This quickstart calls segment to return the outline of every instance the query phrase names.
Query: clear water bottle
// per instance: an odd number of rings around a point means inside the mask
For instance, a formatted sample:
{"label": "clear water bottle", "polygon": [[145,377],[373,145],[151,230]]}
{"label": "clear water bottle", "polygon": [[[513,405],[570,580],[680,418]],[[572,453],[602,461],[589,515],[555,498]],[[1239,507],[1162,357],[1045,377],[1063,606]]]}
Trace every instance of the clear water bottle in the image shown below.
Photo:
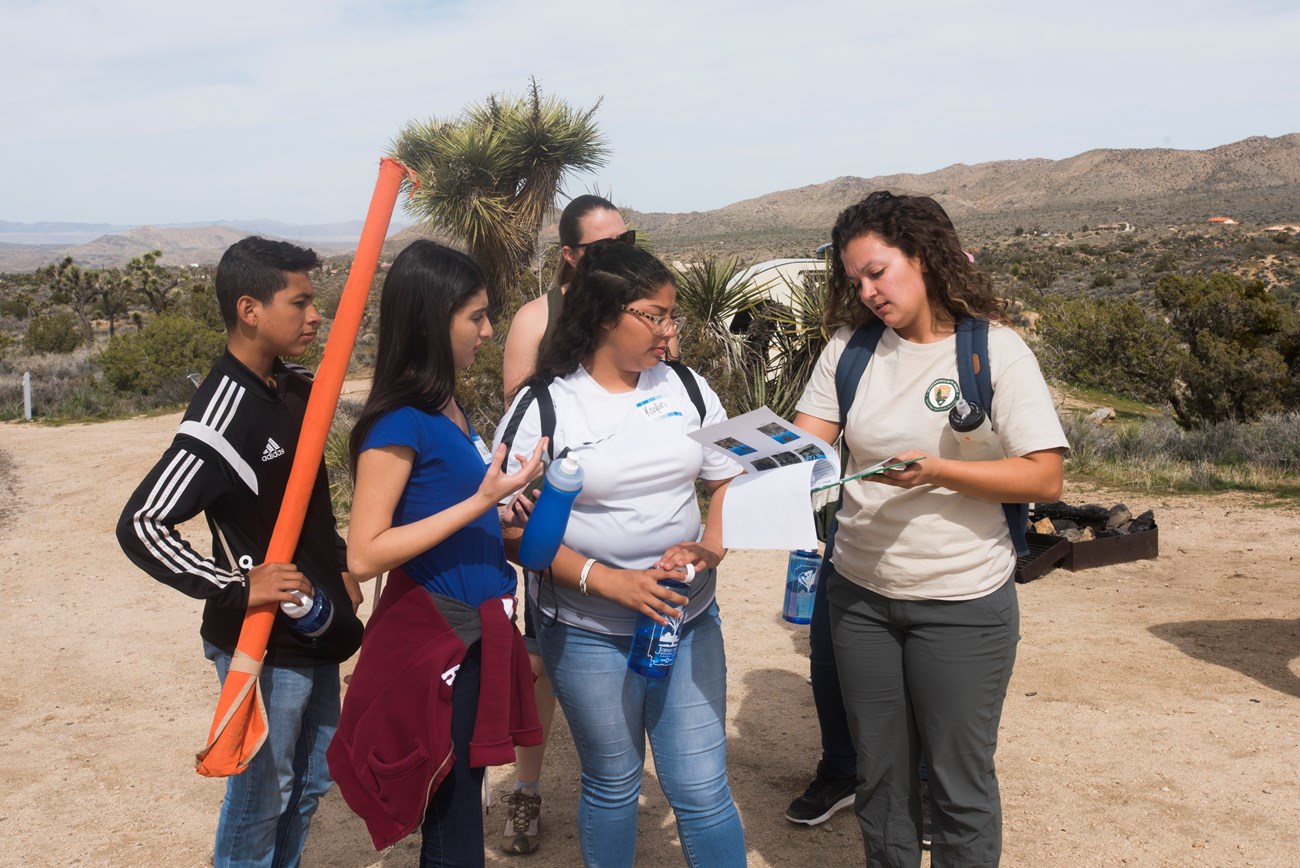
{"label": "clear water bottle", "polygon": [[811,620],[818,575],[821,567],[821,558],[817,551],[805,550],[790,551],[788,562],[785,593],[782,616],[786,621],[797,624],[808,624]]}
{"label": "clear water bottle", "polygon": [[575,498],[582,489],[583,471],[575,457],[571,454],[550,463],[545,475],[545,484],[526,523],[519,550],[520,563],[531,570],[539,572],[549,567],[554,559],[563,538]]}
{"label": "clear water bottle", "polygon": [[990,460],[1005,457],[1003,451],[985,411],[979,404],[960,398],[949,414],[949,424],[957,439],[962,458],[966,460]]}
{"label": "clear water bottle", "polygon": [[[660,624],[642,612],[638,617],[628,658],[628,669],[648,678],[664,678],[671,674],[678,647],[682,622],[682,617],[666,617],[667,625]],[[660,585],[684,596],[689,594],[689,585],[685,582],[672,579],[660,579]]]}
{"label": "clear water bottle", "polygon": [[318,588],[310,598],[298,591],[292,591],[296,601],[283,601],[280,606],[281,617],[290,628],[301,635],[311,638],[317,637],[326,632],[331,624],[334,612],[333,606],[327,594]]}

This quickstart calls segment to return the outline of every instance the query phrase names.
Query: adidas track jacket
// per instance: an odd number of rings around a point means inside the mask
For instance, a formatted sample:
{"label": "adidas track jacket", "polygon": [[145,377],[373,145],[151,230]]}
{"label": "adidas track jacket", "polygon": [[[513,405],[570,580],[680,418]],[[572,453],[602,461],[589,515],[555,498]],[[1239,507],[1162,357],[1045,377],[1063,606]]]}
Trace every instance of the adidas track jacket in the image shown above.
{"label": "adidas track jacket", "polygon": [[[204,639],[233,654],[248,603],[247,572],[263,562],[285,490],[311,385],[310,375],[304,368],[275,363],[276,389],[272,389],[227,351],[213,366],[192,401],[170,447],[132,495],[118,522],[117,539],[131,561],[155,578],[206,603],[200,632]],[[296,667],[344,661],[358,649],[363,629],[353,610],[340,574],[347,566],[344,546],[335,529],[325,468],[321,464],[293,562],[319,592],[327,593],[336,610],[330,630],[316,639],[303,639],[277,620],[268,642],[267,664]],[[176,532],[176,525],[203,512],[212,533],[212,557],[200,555]]]}

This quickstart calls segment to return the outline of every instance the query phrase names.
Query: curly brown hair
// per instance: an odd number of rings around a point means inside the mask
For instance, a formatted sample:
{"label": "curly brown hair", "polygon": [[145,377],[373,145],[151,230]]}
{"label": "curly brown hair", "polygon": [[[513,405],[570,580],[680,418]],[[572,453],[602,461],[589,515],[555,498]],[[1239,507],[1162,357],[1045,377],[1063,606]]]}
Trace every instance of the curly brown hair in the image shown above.
{"label": "curly brown hair", "polygon": [[868,234],[875,234],[885,243],[921,263],[929,302],[936,315],[956,320],[967,315],[999,322],[1006,319],[1006,302],[996,296],[991,278],[973,264],[961,245],[955,227],[945,211],[934,199],[926,196],[898,195],[883,190],[871,193],[859,202],[844,209],[838,216],[832,231],[833,251],[825,320],[828,327],[860,326],[872,316],[848,279],[843,266],[842,253],[851,241]]}

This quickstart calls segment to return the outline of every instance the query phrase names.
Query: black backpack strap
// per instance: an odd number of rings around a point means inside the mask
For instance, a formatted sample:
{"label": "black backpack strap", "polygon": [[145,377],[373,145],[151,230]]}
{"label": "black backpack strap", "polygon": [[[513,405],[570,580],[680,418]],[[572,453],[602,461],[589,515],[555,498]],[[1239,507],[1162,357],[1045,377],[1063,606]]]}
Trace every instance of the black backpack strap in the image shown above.
{"label": "black backpack strap", "polygon": [[524,391],[508,421],[501,442],[508,448],[502,463],[502,472],[506,471],[514,438],[530,404],[535,400],[537,401],[542,436],[548,438],[547,452],[549,457],[554,458],[554,434],[556,423],[554,403],[546,383],[533,387],[527,387]]}
{"label": "black backpack strap", "polygon": [[835,374],[836,393],[840,412],[840,425],[843,430],[860,380],[885,329],[884,322],[874,317],[869,323],[865,324],[854,331],[838,361]]}
{"label": "black backpack strap", "polygon": [[676,373],[681,380],[689,396],[699,415],[701,427],[703,425],[706,415],[705,402],[697,378],[688,366],[678,360],[665,360],[665,364]]}
{"label": "black backpack strap", "polygon": [[[958,376],[962,395],[974,399],[992,419],[993,390],[988,352],[989,321],[972,317],[963,317],[956,325]],[[1018,557],[1030,555],[1026,534],[1028,518],[1028,505],[1024,503],[1002,503],[1010,535]]]}

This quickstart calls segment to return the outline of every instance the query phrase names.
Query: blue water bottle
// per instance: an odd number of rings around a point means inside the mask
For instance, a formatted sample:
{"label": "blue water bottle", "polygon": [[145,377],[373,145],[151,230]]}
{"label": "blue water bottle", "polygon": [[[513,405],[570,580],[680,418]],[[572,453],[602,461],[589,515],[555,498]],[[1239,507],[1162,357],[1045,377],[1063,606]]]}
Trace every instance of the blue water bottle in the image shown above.
{"label": "blue water bottle", "polygon": [[528,569],[539,572],[549,567],[554,559],[564,535],[574,500],[582,488],[583,472],[579,463],[572,454],[550,463],[545,475],[545,484],[527,521],[520,544],[519,561]]}
{"label": "blue water bottle", "polygon": [[[645,677],[660,679],[671,674],[679,643],[682,617],[665,616],[668,623],[664,626],[643,613],[638,617],[628,658],[627,668]],[[658,584],[684,596],[689,596],[689,586],[686,582],[670,579],[661,579]],[[693,578],[694,570],[690,568],[687,579]]]}
{"label": "blue water bottle", "polygon": [[292,591],[296,601],[283,601],[280,606],[281,617],[290,628],[305,637],[314,638],[323,634],[331,626],[333,615],[333,606],[327,594],[322,589],[315,589],[313,596],[309,598],[300,592]]}
{"label": "blue water bottle", "polygon": [[811,620],[817,581],[821,566],[821,559],[817,551],[806,550],[794,550],[789,555],[782,617],[789,622],[799,624],[808,624]]}

